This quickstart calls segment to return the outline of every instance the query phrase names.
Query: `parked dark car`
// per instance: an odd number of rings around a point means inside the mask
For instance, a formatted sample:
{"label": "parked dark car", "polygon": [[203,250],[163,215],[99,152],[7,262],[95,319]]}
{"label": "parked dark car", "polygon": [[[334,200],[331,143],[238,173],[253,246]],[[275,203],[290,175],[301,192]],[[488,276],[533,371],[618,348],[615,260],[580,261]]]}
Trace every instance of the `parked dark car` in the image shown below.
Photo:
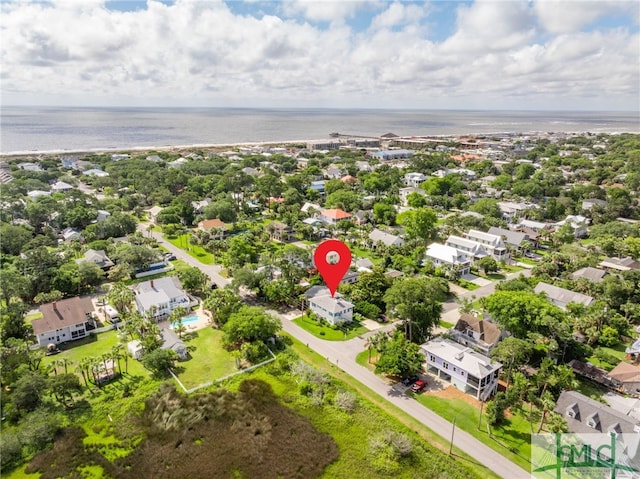
{"label": "parked dark car", "polygon": [[415,382],[419,380],[419,378],[417,375],[413,375],[409,377],[403,379],[402,382],[403,385],[408,387],[415,383]]}
{"label": "parked dark car", "polygon": [[170,261],[172,261],[177,259],[175,255],[176,254],[170,253],[165,253],[165,260]]}
{"label": "parked dark car", "polygon": [[427,381],[417,380],[411,387],[412,392],[417,393],[421,392],[427,385]]}

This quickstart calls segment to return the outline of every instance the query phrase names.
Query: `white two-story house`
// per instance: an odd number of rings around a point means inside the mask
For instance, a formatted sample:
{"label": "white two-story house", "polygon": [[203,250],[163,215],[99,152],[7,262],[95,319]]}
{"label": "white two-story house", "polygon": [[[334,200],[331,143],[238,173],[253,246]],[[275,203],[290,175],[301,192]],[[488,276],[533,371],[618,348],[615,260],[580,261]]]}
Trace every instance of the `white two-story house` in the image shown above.
{"label": "white two-story house", "polygon": [[435,267],[448,266],[463,276],[470,273],[471,262],[468,256],[455,248],[445,245],[437,243],[429,245],[425,254],[426,260],[432,262]]}
{"label": "white two-story house", "polygon": [[135,302],[138,312],[144,315],[150,314],[155,321],[159,321],[167,318],[177,307],[181,306],[187,309],[196,304],[197,300],[193,300],[181,289],[181,284],[178,278],[174,276],[169,276],[139,283],[132,288],[135,294]]}
{"label": "white two-story house", "polygon": [[328,289],[323,287],[312,288],[308,293],[307,298],[309,309],[319,317],[334,325],[352,321],[353,317],[354,305],[350,302],[343,298],[341,294],[337,293],[332,297]]}
{"label": "white two-story house", "polygon": [[492,362],[490,358],[479,353],[465,346],[444,338],[437,337],[422,345],[421,350],[426,358],[426,367],[427,371],[449,382],[458,389],[482,401],[486,401],[497,392],[499,374],[502,364],[498,362]]}
{"label": "white two-story house", "polygon": [[32,321],[33,330],[39,345],[45,347],[51,344],[56,345],[85,337],[87,334],[86,324],[93,321],[91,314],[94,309],[89,298],[72,297],[70,298],[41,305],[40,307],[43,317]]}

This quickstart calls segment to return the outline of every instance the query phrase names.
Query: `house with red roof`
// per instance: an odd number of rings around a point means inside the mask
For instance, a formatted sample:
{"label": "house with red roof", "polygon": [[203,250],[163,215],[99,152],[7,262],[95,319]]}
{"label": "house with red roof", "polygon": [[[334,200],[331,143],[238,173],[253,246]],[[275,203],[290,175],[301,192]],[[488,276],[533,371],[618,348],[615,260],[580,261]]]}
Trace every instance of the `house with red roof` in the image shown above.
{"label": "house with red roof", "polygon": [[344,220],[352,220],[352,215],[340,209],[327,209],[322,211],[319,215],[319,219],[326,224],[336,225],[339,221]]}

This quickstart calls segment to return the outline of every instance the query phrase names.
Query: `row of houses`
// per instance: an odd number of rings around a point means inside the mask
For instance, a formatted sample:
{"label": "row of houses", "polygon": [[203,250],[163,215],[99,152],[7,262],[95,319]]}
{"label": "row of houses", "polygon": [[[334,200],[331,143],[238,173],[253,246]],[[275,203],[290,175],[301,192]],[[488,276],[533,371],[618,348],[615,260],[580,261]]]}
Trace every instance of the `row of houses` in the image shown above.
{"label": "row of houses", "polygon": [[[74,297],[41,305],[40,310],[43,318],[32,321],[32,326],[38,345],[45,347],[51,344],[56,345],[86,337],[95,326],[94,315],[94,306],[89,298]],[[198,304],[197,300],[189,295],[182,289],[179,279],[173,275],[161,278],[142,282],[131,287],[135,295],[134,300],[136,308],[139,313],[156,321],[166,320],[176,308],[181,306],[187,309]]]}
{"label": "row of houses", "polygon": [[450,235],[444,244],[436,243],[432,243],[427,249],[425,255],[427,260],[431,261],[436,267],[444,266],[448,266],[463,275],[469,274],[473,262],[477,260],[488,256],[492,257],[498,261],[508,261],[510,258],[510,253],[506,246],[502,236],[475,230],[470,230],[464,238],[454,235]]}

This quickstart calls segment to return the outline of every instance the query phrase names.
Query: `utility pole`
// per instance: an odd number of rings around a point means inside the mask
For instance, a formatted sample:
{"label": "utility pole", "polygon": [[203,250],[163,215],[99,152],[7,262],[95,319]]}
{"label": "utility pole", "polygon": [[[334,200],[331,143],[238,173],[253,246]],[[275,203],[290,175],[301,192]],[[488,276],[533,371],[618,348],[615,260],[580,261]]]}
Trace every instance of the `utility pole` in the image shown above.
{"label": "utility pole", "polygon": [[453,442],[455,429],[456,421],[456,417],[454,417],[452,424],[452,429],[450,445],[449,451],[449,455],[453,454],[452,453]]}
{"label": "utility pole", "polygon": [[483,410],[484,402],[485,401],[481,400],[481,406],[479,419],[478,426],[478,430],[480,430],[481,426]]}

